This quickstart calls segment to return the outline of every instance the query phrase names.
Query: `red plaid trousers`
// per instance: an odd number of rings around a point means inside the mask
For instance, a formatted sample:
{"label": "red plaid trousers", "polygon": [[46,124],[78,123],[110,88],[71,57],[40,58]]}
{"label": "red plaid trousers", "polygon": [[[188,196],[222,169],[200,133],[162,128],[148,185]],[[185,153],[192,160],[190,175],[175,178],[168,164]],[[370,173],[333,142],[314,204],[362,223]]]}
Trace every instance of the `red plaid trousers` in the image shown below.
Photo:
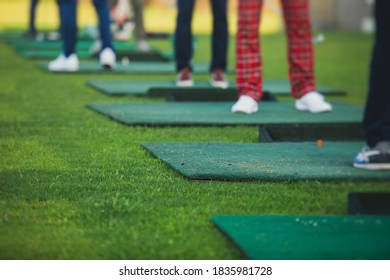
{"label": "red plaid trousers", "polygon": [[[311,30],[308,6],[308,0],[281,0],[282,4],[286,33],[287,33],[288,51],[289,75],[292,95],[296,98],[299,98],[311,91],[315,91],[314,73],[313,66],[313,50]],[[263,4],[263,0],[239,0],[239,8],[238,29],[236,37],[236,83],[239,95],[249,95],[257,101],[260,101],[263,95],[262,84],[262,65],[259,34],[258,30],[261,17],[261,12]]]}

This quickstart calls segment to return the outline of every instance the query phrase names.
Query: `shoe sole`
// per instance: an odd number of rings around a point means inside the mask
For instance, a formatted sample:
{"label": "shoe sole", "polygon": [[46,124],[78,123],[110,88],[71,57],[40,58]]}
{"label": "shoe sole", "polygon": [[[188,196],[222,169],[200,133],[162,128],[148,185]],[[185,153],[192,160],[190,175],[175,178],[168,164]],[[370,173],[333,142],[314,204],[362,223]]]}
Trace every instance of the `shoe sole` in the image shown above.
{"label": "shoe sole", "polygon": [[232,108],[231,111],[233,113],[241,113],[250,114],[258,112],[258,108],[257,108],[250,110],[250,112],[243,110],[239,108]]}
{"label": "shoe sole", "polygon": [[106,64],[102,64],[104,65],[101,65],[104,70],[112,70],[113,68],[113,66]]}
{"label": "shoe sole", "polygon": [[248,114],[252,114],[258,112],[258,110],[251,111],[249,112],[241,110],[235,109],[237,110],[231,110],[232,113],[239,113]]}
{"label": "shoe sole", "polygon": [[218,82],[210,81],[210,83],[212,87],[225,89],[229,87],[229,84],[227,83],[222,82]]}
{"label": "shoe sole", "polygon": [[105,60],[102,61],[101,59],[100,64],[104,69],[110,70],[108,69],[113,69],[116,65],[116,61],[114,60],[107,60],[103,61]]}
{"label": "shoe sole", "polygon": [[357,168],[371,170],[390,170],[390,163],[372,164],[360,164],[354,163],[353,166]]}
{"label": "shoe sole", "polygon": [[52,72],[76,72],[80,69],[79,68],[75,69],[52,69],[48,68],[49,71]]}
{"label": "shoe sole", "polygon": [[184,82],[176,82],[176,86],[179,87],[192,87],[194,86],[194,82],[192,81],[188,81]]}
{"label": "shoe sole", "polygon": [[321,110],[311,110],[307,107],[303,105],[299,104],[295,104],[295,108],[299,111],[308,111],[312,113],[319,113],[332,111],[332,107],[327,109]]}

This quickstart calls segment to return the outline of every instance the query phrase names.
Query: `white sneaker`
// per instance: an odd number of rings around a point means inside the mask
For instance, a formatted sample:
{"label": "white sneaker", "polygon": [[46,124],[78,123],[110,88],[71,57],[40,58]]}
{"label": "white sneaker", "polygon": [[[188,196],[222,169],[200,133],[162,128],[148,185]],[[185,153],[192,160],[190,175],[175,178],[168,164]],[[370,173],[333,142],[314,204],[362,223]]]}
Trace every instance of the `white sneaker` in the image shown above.
{"label": "white sneaker", "polygon": [[89,52],[94,55],[100,53],[102,47],[102,43],[100,39],[96,40],[92,43],[92,44],[89,49]]}
{"label": "white sneaker", "polygon": [[192,87],[194,86],[194,82],[192,79],[191,75],[191,71],[189,67],[186,67],[179,71],[179,72],[177,75],[176,86],[179,87]]}
{"label": "white sneaker", "polygon": [[78,58],[76,54],[71,54],[70,56],[66,57],[62,54],[48,64],[48,68],[50,71],[57,72],[73,72],[78,71],[79,67],[79,62]]}
{"label": "white sneaker", "polygon": [[297,110],[304,111],[308,111],[312,113],[317,113],[330,111],[332,110],[332,106],[330,103],[326,102],[324,96],[317,92],[312,91],[306,94],[302,97],[299,99],[295,101],[295,106]]}
{"label": "white sneaker", "polygon": [[151,48],[148,42],[144,40],[139,40],[141,41],[137,41],[137,50],[141,52],[150,52],[151,50]]}
{"label": "white sneaker", "polygon": [[242,95],[237,102],[233,105],[231,110],[233,113],[240,112],[249,114],[254,113],[258,111],[258,103],[251,97],[246,95]]}
{"label": "white sneaker", "polygon": [[100,63],[103,68],[107,68],[111,69],[111,68],[115,67],[116,63],[116,56],[114,51],[110,48],[104,48],[100,54]]}
{"label": "white sneaker", "polygon": [[122,41],[127,41],[131,39],[132,37],[133,30],[135,29],[135,24],[132,22],[127,21],[121,26],[120,26],[116,23],[114,23],[114,28],[110,28],[113,30],[111,30],[115,40]]}
{"label": "white sneaker", "polygon": [[225,89],[229,87],[229,81],[227,80],[225,75],[222,69],[217,69],[213,71],[211,75],[211,80],[210,82],[213,87]]}
{"label": "white sneaker", "polygon": [[56,31],[52,31],[54,32],[49,32],[47,35],[47,39],[50,41],[60,40],[61,39],[61,35],[60,32]]}

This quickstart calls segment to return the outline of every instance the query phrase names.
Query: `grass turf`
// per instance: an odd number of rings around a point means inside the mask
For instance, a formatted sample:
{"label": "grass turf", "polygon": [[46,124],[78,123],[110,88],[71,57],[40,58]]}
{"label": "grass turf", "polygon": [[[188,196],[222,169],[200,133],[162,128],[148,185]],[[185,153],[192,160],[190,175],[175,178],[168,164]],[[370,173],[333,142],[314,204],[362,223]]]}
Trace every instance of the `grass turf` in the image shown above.
{"label": "grass turf", "polygon": [[[112,97],[105,96],[86,86],[86,81],[108,76],[86,74],[70,75],[58,74],[54,75],[38,70],[34,63],[17,56],[9,47],[2,43],[0,49],[2,56],[0,63],[1,84],[0,93],[0,259],[240,259],[245,257],[211,223],[210,216],[227,214],[258,215],[342,215],[347,213],[347,197],[349,191],[389,191],[389,183],[359,182],[325,183],[315,182],[281,183],[192,182],[183,178],[164,164],[156,160],[139,146],[143,142],[172,141],[258,142],[258,127],[223,127],[162,128],[127,127],[116,123],[85,108],[86,103],[112,101]],[[317,83],[347,90],[349,96],[331,99],[363,104],[366,93],[371,37],[367,35],[348,33],[326,33],[326,42],[316,47],[317,68]],[[284,35],[263,36],[264,79],[286,79]],[[195,61],[206,61],[209,57],[209,36],[199,38]],[[121,102],[162,102],[162,99],[125,97],[114,100]],[[154,79],[158,80],[174,78],[161,75],[150,76],[134,75],[134,80]],[[234,44],[232,39],[229,51],[230,65],[234,63]],[[208,81],[209,75],[195,73],[193,78]],[[122,74],[114,77],[128,81],[130,75]]]}

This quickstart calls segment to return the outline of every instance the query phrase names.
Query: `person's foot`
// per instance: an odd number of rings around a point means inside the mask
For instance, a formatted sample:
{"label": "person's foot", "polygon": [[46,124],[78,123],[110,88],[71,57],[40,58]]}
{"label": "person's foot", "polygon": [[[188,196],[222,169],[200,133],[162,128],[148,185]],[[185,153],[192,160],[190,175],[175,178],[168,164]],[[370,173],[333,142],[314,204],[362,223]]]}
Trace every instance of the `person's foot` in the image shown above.
{"label": "person's foot", "polygon": [[211,76],[211,80],[210,82],[213,87],[221,88],[226,89],[229,85],[229,83],[225,76],[224,71],[221,69],[216,69],[212,72]]}
{"label": "person's foot", "polygon": [[36,41],[45,41],[46,39],[45,33],[44,32],[41,32],[37,33],[37,34],[35,38]]}
{"label": "person's foot", "polygon": [[89,52],[94,55],[99,54],[101,51],[102,47],[102,43],[100,39],[96,39],[98,40],[95,40],[92,44],[89,49]]}
{"label": "person's foot", "polygon": [[324,96],[317,92],[313,91],[306,94],[302,97],[301,98],[296,100],[295,102],[295,106],[297,110],[304,111],[308,111],[312,113],[317,113],[331,111],[332,107],[330,103],[326,102]]}
{"label": "person's foot", "polygon": [[190,68],[186,67],[179,71],[178,75],[177,76],[176,85],[179,87],[191,87],[195,84],[194,83],[191,77],[191,72]]}
{"label": "person's foot", "polygon": [[232,107],[231,111],[234,113],[240,112],[249,114],[254,113],[258,111],[258,103],[251,97],[246,95],[242,95],[238,100]]}
{"label": "person's foot", "polygon": [[37,32],[32,31],[28,31],[23,34],[23,38],[27,40],[36,40]]}
{"label": "person's foot", "polygon": [[110,48],[107,48],[107,47],[103,49],[100,54],[100,63],[103,68],[111,69],[115,67],[116,63],[116,56],[114,51]]}
{"label": "person's foot", "polygon": [[56,59],[52,61],[48,64],[48,68],[50,71],[57,72],[73,72],[78,71],[79,67],[79,61],[77,55],[73,53],[67,57],[66,58],[64,54],[60,54]]}
{"label": "person's foot", "polygon": [[147,52],[151,51],[151,48],[148,42],[144,40],[139,40],[141,41],[137,41],[137,50],[141,52]]}
{"label": "person's foot", "polygon": [[56,31],[52,31],[54,32],[49,32],[47,35],[47,40],[52,41],[56,41],[61,40],[61,36],[60,32]]}
{"label": "person's foot", "polygon": [[360,168],[372,170],[382,170],[386,169],[390,170],[390,141],[380,141],[376,146],[371,148],[367,146],[363,148],[361,152],[356,156],[353,162],[353,167]]}
{"label": "person's foot", "polygon": [[133,31],[135,27],[135,24],[129,20],[127,19],[125,22],[121,23],[118,22],[114,23],[115,29],[116,30],[112,30],[113,35],[116,41],[127,41],[131,39],[133,34]]}

